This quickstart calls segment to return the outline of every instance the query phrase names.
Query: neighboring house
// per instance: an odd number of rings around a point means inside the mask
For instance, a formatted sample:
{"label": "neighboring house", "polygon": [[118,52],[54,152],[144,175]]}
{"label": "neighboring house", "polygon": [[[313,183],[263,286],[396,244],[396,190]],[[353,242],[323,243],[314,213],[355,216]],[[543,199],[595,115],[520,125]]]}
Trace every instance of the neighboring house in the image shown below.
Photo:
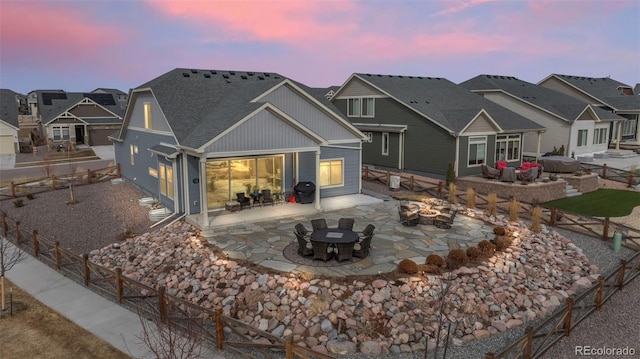
{"label": "neighboring house", "polygon": [[111,145],[108,136],[120,129],[126,104],[126,97],[122,97],[123,92],[118,90],[104,89],[99,89],[90,93],[68,92],[60,90],[36,90],[36,102],[30,101],[32,114],[35,109],[45,129],[46,137],[54,143],[62,143],[66,141],[93,146],[100,145]]}
{"label": "neighboring house", "polygon": [[456,175],[460,176],[481,174],[481,164],[493,165],[503,157],[514,167],[522,161],[523,134],[530,131],[541,132],[544,127],[488,100],[444,78],[364,74],[356,73],[351,76],[332,97],[332,101],[367,138],[363,146],[363,162],[370,165],[410,170],[442,175],[446,174],[449,164],[454,164]]}
{"label": "neighboring house", "polygon": [[609,131],[612,122],[626,120],[610,112],[554,90],[523,81],[511,76],[480,75],[460,84],[464,87],[543,126],[547,129],[537,142],[538,137],[532,134],[525,134],[523,151],[526,155],[534,156],[538,153],[552,152],[554,148],[558,149],[565,148],[564,156],[591,156],[595,153],[605,152],[608,148],[609,142]]}
{"label": "neighboring house", "polygon": [[274,73],[224,71],[191,69],[175,69],[133,89],[130,93],[122,130],[113,137],[116,159],[121,167],[122,175],[161,201],[163,205],[176,213],[195,214],[200,225],[206,226],[209,222],[208,211],[223,209],[226,203],[236,199],[236,194],[242,192],[249,194],[255,186],[275,193],[289,192],[297,182],[312,182],[316,185],[315,206],[321,208],[321,198],[361,193],[361,144],[364,136],[345,119],[324,96],[324,90],[312,89]]}
{"label": "neighboring house", "polygon": [[633,90],[630,86],[609,78],[596,78],[556,74],[552,74],[539,82],[538,85],[561,92],[591,104],[605,109],[627,119],[622,122],[612,122],[612,126],[609,137],[610,141],[615,142],[617,147],[621,141],[636,143],[640,140],[640,127],[638,123],[640,119],[640,96],[633,94]]}
{"label": "neighboring house", "polygon": [[19,140],[18,135],[19,125],[18,127],[19,101],[17,97],[21,95],[9,89],[0,89],[0,154],[15,154],[19,152]]}

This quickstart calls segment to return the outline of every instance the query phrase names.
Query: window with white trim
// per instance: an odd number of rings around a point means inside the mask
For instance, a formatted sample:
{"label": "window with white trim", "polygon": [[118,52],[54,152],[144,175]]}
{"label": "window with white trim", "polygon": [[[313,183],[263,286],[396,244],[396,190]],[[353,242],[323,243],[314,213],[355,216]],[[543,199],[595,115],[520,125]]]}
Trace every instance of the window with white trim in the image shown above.
{"label": "window with white trim", "polygon": [[138,152],[138,146],[136,145],[130,145],[130,163],[132,166],[135,165],[135,154],[139,153]]}
{"label": "window with white trim", "polygon": [[514,161],[520,159],[520,152],[521,134],[512,134],[510,135],[498,135],[496,138],[496,161]]}
{"label": "window with white trim", "polygon": [[143,106],[144,106],[144,123],[145,129],[151,129],[152,127],[152,121],[151,104],[147,102],[145,102]]}
{"label": "window with white trim", "polygon": [[382,132],[382,155],[387,156],[389,153],[389,134],[388,132],[384,132],[383,134]]}
{"label": "window with white trim", "polygon": [[173,199],[173,170],[171,165],[167,165],[160,163],[158,169],[159,175],[160,193],[165,196],[169,198]]}
{"label": "window with white trim", "polygon": [[53,136],[53,141],[69,140],[69,127],[67,126],[53,126],[52,128]]}
{"label": "window with white trim", "polygon": [[594,131],[593,144],[605,144],[607,141],[607,128],[596,128]]}
{"label": "window with white trim", "polygon": [[154,168],[150,167],[149,166],[148,171],[149,175],[155,178],[159,177],[158,176],[158,170]]}
{"label": "window with white trim", "polygon": [[360,117],[360,98],[349,98],[347,101],[347,116],[350,117]]}
{"label": "window with white trim", "polygon": [[468,167],[478,166],[486,162],[486,146],[487,138],[484,136],[479,136],[475,137],[469,137],[468,150]]}
{"label": "window with white trim", "polygon": [[623,124],[622,131],[622,135],[628,136],[629,135],[635,135],[637,126],[637,120],[633,119],[627,119]]}
{"label": "window with white trim", "polygon": [[375,99],[373,98],[362,98],[362,112],[361,110],[362,117],[374,117]]}
{"label": "window with white trim", "polygon": [[587,146],[587,142],[588,130],[586,129],[581,129],[583,130],[578,130],[577,143],[576,147],[582,147]]}
{"label": "window with white trim", "polygon": [[319,177],[321,187],[337,186],[342,186],[344,183],[344,178],[343,174],[344,162],[342,159],[332,159],[330,160],[322,160],[319,165],[320,169]]}
{"label": "window with white trim", "polygon": [[364,142],[371,143],[373,142],[373,133],[371,132],[363,132],[366,137],[366,140],[365,138]]}

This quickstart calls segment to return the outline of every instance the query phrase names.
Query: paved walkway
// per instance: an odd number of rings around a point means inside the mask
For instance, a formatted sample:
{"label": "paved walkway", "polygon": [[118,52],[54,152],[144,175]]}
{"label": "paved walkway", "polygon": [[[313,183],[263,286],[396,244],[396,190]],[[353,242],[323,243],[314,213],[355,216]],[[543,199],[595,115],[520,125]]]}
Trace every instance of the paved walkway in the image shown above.
{"label": "paved walkway", "polygon": [[[66,317],[81,327],[96,335],[124,353],[136,358],[144,358],[149,357],[150,352],[140,339],[143,329],[138,315],[119,305],[106,299],[100,295],[62,275],[29,255],[26,255],[25,259],[14,266],[6,275],[9,280],[44,304]],[[215,352],[207,352],[207,357],[214,359],[225,359],[222,354]],[[12,251],[16,248],[11,246]]]}

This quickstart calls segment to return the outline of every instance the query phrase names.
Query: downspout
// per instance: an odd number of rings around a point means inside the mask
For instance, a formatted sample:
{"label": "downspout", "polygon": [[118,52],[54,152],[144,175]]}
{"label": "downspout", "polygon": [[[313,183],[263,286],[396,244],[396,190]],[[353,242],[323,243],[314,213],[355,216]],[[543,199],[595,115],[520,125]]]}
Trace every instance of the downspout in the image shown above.
{"label": "downspout", "polygon": [[181,156],[182,160],[183,173],[183,177],[184,199],[183,197],[184,212],[186,215],[190,215],[190,203],[189,180],[188,167],[187,163],[188,157],[184,151],[180,151]]}
{"label": "downspout", "polygon": [[[541,137],[542,131],[537,131],[537,144],[536,159],[536,163],[537,163],[540,157],[541,143]],[[524,148],[524,142],[522,145],[522,148]],[[523,142],[524,140],[524,135],[523,137]]]}
{"label": "downspout", "polygon": [[362,193],[362,169],[363,165],[362,154],[362,140],[359,145],[359,170],[359,192],[357,193]]}
{"label": "downspout", "polygon": [[401,132],[399,134],[399,150],[398,167],[399,169],[403,169],[404,161],[404,153],[403,149],[404,145],[404,134],[405,133]]}
{"label": "downspout", "polygon": [[315,184],[316,182],[315,201],[315,208],[319,211],[323,210],[322,209],[320,202],[320,156],[321,150],[319,149],[317,150],[316,151],[315,159],[316,169],[316,177]]}
{"label": "downspout", "polygon": [[200,183],[200,198],[201,220],[201,224],[204,228],[209,226],[208,213],[207,209],[208,209],[207,197],[206,190],[207,190],[206,185],[207,181],[206,180],[206,157],[200,157],[199,160],[200,174],[199,176],[200,180],[199,185]]}
{"label": "downspout", "polygon": [[179,210],[179,202],[176,197],[179,195],[178,188],[178,183],[177,179],[175,175],[177,172],[177,165],[176,163],[177,159],[174,159],[170,162],[172,162],[172,173],[174,178],[172,180],[172,184],[174,197],[173,204],[174,202],[174,207],[173,212],[178,214]]}

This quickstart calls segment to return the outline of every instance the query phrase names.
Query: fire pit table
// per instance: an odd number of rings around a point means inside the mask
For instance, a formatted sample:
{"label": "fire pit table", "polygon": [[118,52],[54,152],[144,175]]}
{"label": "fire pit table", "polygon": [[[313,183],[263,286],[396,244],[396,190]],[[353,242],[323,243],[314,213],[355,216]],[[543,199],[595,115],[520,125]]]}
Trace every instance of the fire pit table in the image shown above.
{"label": "fire pit table", "polygon": [[423,209],[418,212],[419,218],[418,223],[421,224],[432,225],[435,223],[435,219],[441,212],[437,210],[429,209]]}

